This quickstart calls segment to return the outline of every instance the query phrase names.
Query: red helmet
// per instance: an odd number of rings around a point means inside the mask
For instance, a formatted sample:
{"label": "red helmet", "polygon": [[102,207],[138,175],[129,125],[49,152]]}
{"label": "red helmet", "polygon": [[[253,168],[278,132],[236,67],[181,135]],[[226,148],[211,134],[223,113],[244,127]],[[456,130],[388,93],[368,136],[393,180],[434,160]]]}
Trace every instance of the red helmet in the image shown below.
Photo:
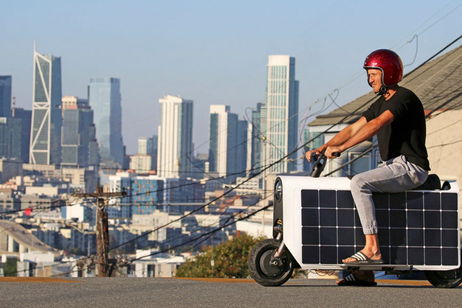
{"label": "red helmet", "polygon": [[402,80],[403,74],[403,65],[401,60],[399,56],[394,52],[390,50],[386,49],[380,49],[375,51],[374,51],[366,57],[364,64],[364,69],[380,69],[382,72],[382,82],[384,86],[390,86],[396,84]]}

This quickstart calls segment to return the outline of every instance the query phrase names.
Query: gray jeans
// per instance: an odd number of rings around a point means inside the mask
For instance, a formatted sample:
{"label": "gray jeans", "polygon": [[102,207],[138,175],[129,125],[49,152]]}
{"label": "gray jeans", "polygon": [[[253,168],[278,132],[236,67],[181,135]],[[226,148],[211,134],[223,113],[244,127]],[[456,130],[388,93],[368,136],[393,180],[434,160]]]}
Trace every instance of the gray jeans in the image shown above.
{"label": "gray jeans", "polygon": [[374,205],[372,197],[372,192],[381,192],[396,193],[415,188],[424,183],[428,176],[428,172],[424,169],[417,165],[407,161],[404,155],[402,155],[381,163],[378,168],[361,173],[354,176],[351,181],[351,191],[359,216],[362,226],[364,234],[377,234],[378,231]]}

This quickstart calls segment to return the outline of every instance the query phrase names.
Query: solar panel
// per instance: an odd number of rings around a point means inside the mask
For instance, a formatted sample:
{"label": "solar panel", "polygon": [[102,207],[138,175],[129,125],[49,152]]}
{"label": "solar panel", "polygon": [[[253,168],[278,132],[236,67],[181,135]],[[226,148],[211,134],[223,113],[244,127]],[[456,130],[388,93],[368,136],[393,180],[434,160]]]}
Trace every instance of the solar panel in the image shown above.
{"label": "solar panel", "polygon": [[[458,264],[458,234],[457,193],[440,191],[408,191],[396,194],[378,193],[373,195],[379,232],[379,242],[383,258],[385,264],[434,266],[439,265],[446,265],[450,266]],[[350,191],[346,190],[327,190],[301,189],[302,264],[342,264],[341,260],[364,248],[364,238],[360,221]]]}

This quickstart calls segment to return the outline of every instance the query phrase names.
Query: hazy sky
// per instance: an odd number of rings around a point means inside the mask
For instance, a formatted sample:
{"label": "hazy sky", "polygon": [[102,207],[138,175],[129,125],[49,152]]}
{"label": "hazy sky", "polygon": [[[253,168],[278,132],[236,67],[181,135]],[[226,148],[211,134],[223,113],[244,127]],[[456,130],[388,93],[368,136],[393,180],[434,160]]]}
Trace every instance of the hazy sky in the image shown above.
{"label": "hazy sky", "polygon": [[[130,153],[135,153],[137,137],[155,134],[160,120],[158,99],[167,93],[194,100],[194,141],[200,154],[207,152],[208,126],[208,110],[210,104],[226,104],[242,117],[246,109],[264,101],[267,56],[274,54],[287,54],[296,57],[296,76],[300,83],[300,118],[305,115],[310,106],[338,88],[337,103],[344,104],[369,90],[362,67],[363,60],[368,53],[379,48],[392,48],[400,54],[405,64],[412,63],[417,49],[414,64],[406,67],[407,72],[461,34],[462,26],[462,1],[291,1],[253,0],[215,1],[196,0],[184,1],[122,1],[110,0],[48,1],[2,1],[0,24],[0,75],[13,75],[13,92],[18,106],[31,109],[33,40],[39,52],[62,57],[63,95],[86,97],[86,87],[91,77],[118,77],[121,81],[124,141]],[[321,102],[312,107],[311,112],[323,107]],[[409,43],[416,33],[418,38]]]}

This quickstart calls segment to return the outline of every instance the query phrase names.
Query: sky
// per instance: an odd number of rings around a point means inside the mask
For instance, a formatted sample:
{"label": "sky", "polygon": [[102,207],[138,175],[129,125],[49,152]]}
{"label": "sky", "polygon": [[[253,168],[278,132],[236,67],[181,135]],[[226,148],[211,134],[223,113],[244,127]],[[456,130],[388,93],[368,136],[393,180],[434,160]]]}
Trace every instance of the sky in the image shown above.
{"label": "sky", "polygon": [[73,95],[86,98],[89,79],[96,77],[115,77],[121,80],[123,135],[128,154],[136,153],[137,137],[156,135],[160,121],[160,98],[168,94],[194,100],[193,138],[197,153],[208,153],[209,105],[214,104],[226,104],[242,118],[259,102],[264,102],[267,59],[269,55],[286,54],[296,58],[296,77],[300,82],[299,107],[299,119],[332,109],[331,98],[340,106],[369,91],[362,65],[365,57],[375,49],[388,48],[395,50],[403,60],[406,72],[424,61],[462,33],[462,1],[399,0],[381,1],[294,1],[254,0],[214,1],[210,0],[178,1],[56,0],[26,1],[3,1],[0,22],[0,75],[13,75],[13,93],[18,107],[32,109],[32,77],[34,40],[38,52],[61,57],[63,95]]}

